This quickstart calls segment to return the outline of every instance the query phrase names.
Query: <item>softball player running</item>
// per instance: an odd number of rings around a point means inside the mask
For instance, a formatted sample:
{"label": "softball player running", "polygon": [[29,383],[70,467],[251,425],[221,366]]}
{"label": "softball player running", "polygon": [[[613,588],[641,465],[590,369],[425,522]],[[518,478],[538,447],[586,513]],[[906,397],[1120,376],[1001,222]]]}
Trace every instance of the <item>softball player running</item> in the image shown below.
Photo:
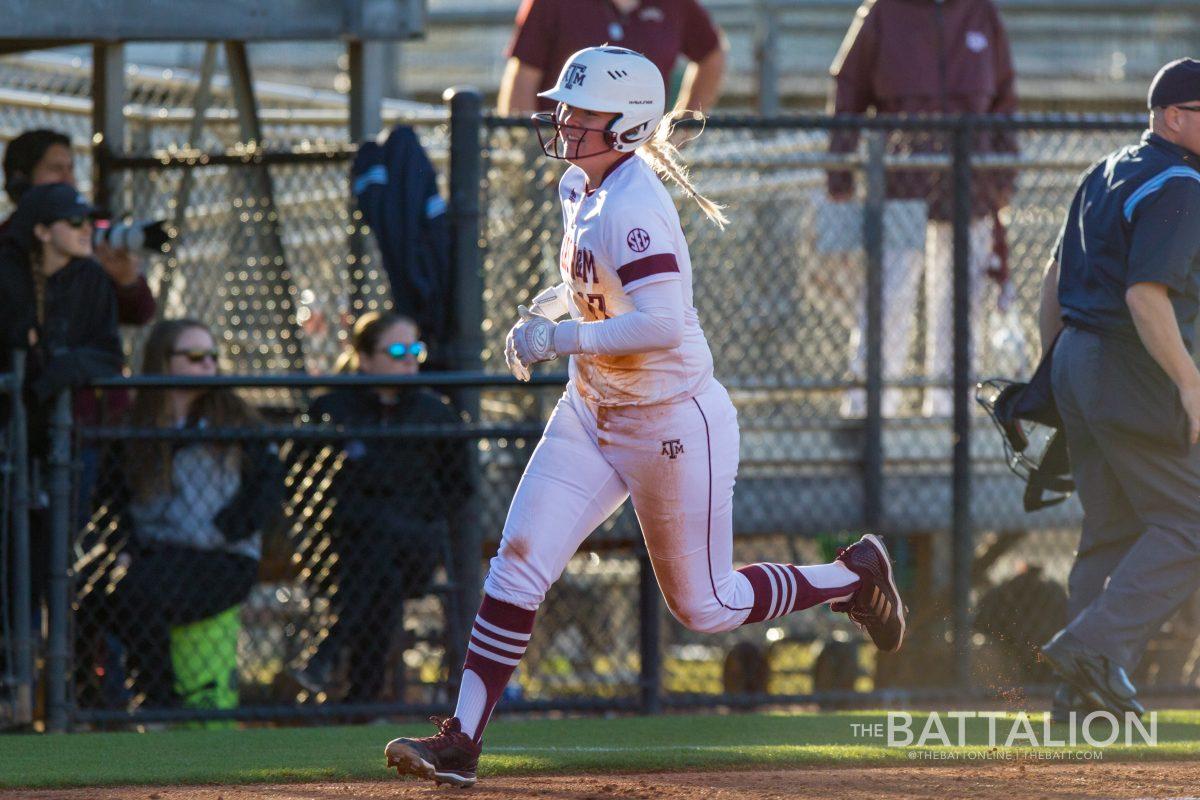
{"label": "softball player running", "polygon": [[631,496],[659,584],[672,614],[692,631],[721,632],[830,601],[866,630],[880,650],[898,650],[904,634],[904,612],[883,542],[870,534],[841,552],[833,563],[811,566],[763,563],[732,569],[732,499],[739,455],[739,435],[734,405],[712,373],[712,357],[693,305],[691,261],[677,212],[659,176],[670,177],[718,226],[726,225],[722,210],[696,191],[669,140],[673,120],[664,117],[665,89],[659,71],[646,57],[627,49],[605,46],[575,52],[546,96],[559,104],[555,113],[535,115],[545,155],[570,162],[559,187],[565,233],[559,260],[561,283],[537,296],[529,309],[521,305],[506,344],[506,362],[517,377],[527,381],[531,365],[570,354],[570,380],[525,471],[510,508],[498,554],[492,559],[469,643],[455,716],[440,722],[436,736],[391,741],[386,748],[388,764],[405,773],[459,786],[474,785],[482,734],[503,689],[529,643],[537,607],[585,538]]}

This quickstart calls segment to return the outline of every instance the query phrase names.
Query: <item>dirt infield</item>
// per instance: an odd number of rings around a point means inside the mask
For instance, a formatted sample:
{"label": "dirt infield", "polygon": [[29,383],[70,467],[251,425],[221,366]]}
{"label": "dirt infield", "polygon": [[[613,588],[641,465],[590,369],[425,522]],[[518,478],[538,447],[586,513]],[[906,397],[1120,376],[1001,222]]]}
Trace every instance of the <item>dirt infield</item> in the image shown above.
{"label": "dirt infield", "polygon": [[1027,761],[985,765],[971,764],[854,768],[819,768],[761,772],[635,774],[607,776],[509,776],[485,780],[470,791],[408,781],[303,783],[280,785],[177,787],[117,787],[98,789],[0,791],[2,800],[206,800],[344,800],[354,798],[401,800],[447,796],[469,800],[512,798],[565,798],[569,800],[601,800],[605,798],[629,798],[639,800],[672,800],[821,797],[848,800],[969,797],[980,800],[1010,800],[1027,797],[1058,798],[1174,798],[1200,794],[1200,762],[1126,763],[1076,763]]}

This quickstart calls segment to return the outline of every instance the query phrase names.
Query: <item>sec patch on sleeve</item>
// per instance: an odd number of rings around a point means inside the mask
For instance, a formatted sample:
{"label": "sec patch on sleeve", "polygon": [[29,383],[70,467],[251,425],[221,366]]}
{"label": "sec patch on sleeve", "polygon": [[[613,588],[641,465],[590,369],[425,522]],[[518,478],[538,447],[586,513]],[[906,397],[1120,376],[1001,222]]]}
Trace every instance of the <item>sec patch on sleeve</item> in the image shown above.
{"label": "sec patch on sleeve", "polygon": [[635,252],[639,253],[644,252],[649,248],[651,241],[649,234],[643,228],[633,228],[626,237],[626,242],[629,248]]}

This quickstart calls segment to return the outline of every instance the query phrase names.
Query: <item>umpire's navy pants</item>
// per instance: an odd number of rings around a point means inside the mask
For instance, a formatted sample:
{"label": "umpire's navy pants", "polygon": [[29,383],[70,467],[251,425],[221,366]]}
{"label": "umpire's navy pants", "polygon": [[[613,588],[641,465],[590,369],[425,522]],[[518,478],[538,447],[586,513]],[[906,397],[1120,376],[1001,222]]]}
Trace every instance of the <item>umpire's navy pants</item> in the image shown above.
{"label": "umpire's navy pants", "polygon": [[1131,672],[1136,666],[1148,641],[1200,584],[1200,448],[1187,447],[1187,421],[1173,383],[1138,342],[1068,327],[1060,336],[1053,355],[1052,378],[1055,397],[1064,422],[1073,475],[1084,511],[1082,536],[1069,580],[1069,632]]}

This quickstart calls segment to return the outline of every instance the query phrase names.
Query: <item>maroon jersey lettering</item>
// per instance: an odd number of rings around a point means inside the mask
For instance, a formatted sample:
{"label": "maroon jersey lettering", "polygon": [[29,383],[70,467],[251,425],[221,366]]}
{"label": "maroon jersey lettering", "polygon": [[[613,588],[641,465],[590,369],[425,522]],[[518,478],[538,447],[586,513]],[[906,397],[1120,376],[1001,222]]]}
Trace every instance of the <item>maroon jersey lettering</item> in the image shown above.
{"label": "maroon jersey lettering", "polygon": [[597,283],[597,277],[594,256],[591,250],[585,249],[577,249],[574,255],[574,260],[572,274],[574,278],[588,284],[593,284]]}

